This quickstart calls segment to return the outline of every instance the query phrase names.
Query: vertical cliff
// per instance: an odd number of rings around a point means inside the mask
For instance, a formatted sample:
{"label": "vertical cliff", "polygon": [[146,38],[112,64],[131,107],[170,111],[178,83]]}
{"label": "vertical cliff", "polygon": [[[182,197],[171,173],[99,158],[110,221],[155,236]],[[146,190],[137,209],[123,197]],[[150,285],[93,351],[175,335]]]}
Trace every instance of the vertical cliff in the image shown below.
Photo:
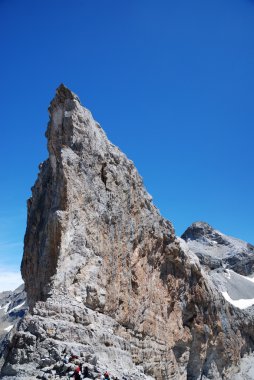
{"label": "vertical cliff", "polygon": [[127,374],[129,379],[151,377],[159,380],[220,378],[232,364],[236,363],[245,348],[245,339],[234,319],[237,313],[222,297],[202,269],[197,258],[182,240],[176,238],[172,224],[161,216],[144,187],[142,180],[133,164],[118,148],[111,144],[98,123],[94,121],[90,112],[80,104],[78,97],[61,84],[49,108],[50,118],[47,131],[49,158],[40,167],[40,171],[28,203],[28,217],[22,271],[30,309],[30,313],[23,321],[8,350],[2,375],[47,379],[65,375],[62,365],[64,355],[74,352],[86,363],[90,365],[95,376],[97,371],[110,367],[114,375]]}

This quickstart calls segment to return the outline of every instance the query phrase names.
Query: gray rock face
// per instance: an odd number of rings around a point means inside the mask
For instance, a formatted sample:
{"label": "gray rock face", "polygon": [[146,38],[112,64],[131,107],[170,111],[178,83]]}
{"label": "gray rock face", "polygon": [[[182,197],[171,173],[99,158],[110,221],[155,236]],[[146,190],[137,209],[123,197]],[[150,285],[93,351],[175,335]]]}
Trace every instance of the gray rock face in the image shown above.
{"label": "gray rock face", "polygon": [[8,346],[13,335],[20,320],[23,318],[27,311],[26,295],[23,284],[14,291],[7,291],[0,293],[0,368],[2,363],[3,365],[2,355]]}
{"label": "gray rock face", "polygon": [[108,368],[115,377],[124,375],[128,379],[214,379],[231,378],[232,370],[244,353],[253,348],[254,336],[253,323],[249,315],[236,309],[225,300],[207,272],[202,268],[197,257],[185,241],[176,237],[172,224],[160,215],[133,164],[119,149],[109,142],[99,124],[94,121],[90,112],[80,104],[78,97],[61,84],[49,108],[50,118],[47,131],[49,158],[40,167],[40,171],[28,203],[28,216],[22,270],[30,312],[22,321],[8,348],[4,353],[5,362],[1,371],[2,378],[45,379],[66,378],[74,363],[65,363],[66,356],[75,355],[82,364],[87,365],[93,379]]}
{"label": "gray rock face", "polygon": [[181,237],[188,243],[189,248],[199,257],[201,264],[207,266],[211,269],[222,267],[234,270],[235,272],[246,276],[252,274],[254,271],[254,246],[250,244],[235,238],[227,236],[220,232],[212,228],[209,224],[202,222],[198,222],[192,224]]}
{"label": "gray rock face", "polygon": [[26,299],[26,295],[24,289],[24,285],[22,285],[14,291],[7,291],[0,293],[0,340],[11,330],[11,326],[14,326],[19,319],[23,318],[26,312],[27,308]]}
{"label": "gray rock face", "polygon": [[216,230],[206,223],[202,222],[198,222],[192,224],[185,232],[182,237],[186,242],[188,246],[198,257],[217,290],[221,292],[226,298],[230,302],[238,308],[246,309],[245,312],[251,315],[251,319],[254,315],[254,281],[253,277],[254,251],[254,246],[235,238],[227,236]]}

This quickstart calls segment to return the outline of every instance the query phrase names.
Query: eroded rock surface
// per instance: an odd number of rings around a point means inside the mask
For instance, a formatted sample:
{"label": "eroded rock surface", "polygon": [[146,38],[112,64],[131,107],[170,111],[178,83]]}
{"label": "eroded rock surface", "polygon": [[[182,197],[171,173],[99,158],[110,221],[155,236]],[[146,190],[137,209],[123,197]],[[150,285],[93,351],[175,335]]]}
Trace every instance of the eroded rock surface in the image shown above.
{"label": "eroded rock surface", "polygon": [[63,364],[63,359],[66,355],[75,353],[90,368],[94,378],[101,371],[110,368],[112,374],[119,377],[125,374],[128,379],[213,379],[230,378],[229,372],[244,353],[253,348],[253,322],[249,319],[243,320],[243,313],[226,302],[207,273],[201,266],[197,257],[183,240],[176,238],[172,224],[161,216],[144,188],[142,180],[133,164],[118,148],[111,144],[98,123],[94,121],[90,112],[80,104],[78,97],[61,84],[49,108],[50,118],[47,131],[49,158],[40,167],[40,171],[28,203],[28,218],[22,269],[30,312],[23,320],[11,343],[4,353],[5,362],[1,373],[4,378],[30,378],[51,379],[65,377],[67,368]]}
{"label": "eroded rock surface", "polygon": [[24,285],[20,285],[15,291],[5,291],[0,294],[0,369],[3,362],[2,355],[6,348],[9,344],[12,337],[20,320],[23,318],[27,311],[26,295],[24,289]]}
{"label": "eroded rock surface", "polygon": [[244,309],[246,313],[250,314],[251,318],[254,316],[254,279],[253,275],[254,253],[254,247],[250,244],[235,238],[226,235],[215,229],[206,223],[202,222],[198,222],[191,225],[182,236],[188,246],[198,257],[206,273],[212,281],[217,290],[222,293],[226,300],[239,309]]}
{"label": "eroded rock surface", "polygon": [[235,272],[245,276],[250,275],[254,272],[254,246],[239,239],[225,235],[208,224],[204,222],[195,222],[184,233],[182,237],[188,244],[190,248],[199,258],[202,265],[207,266],[211,269],[222,267],[234,270]]}

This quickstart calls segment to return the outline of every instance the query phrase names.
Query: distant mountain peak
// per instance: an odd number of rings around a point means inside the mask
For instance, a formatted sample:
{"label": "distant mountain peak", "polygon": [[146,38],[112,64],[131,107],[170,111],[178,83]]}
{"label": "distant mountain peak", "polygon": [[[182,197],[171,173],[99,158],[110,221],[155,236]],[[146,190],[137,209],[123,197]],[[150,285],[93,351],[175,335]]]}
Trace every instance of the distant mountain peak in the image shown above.
{"label": "distant mountain peak", "polygon": [[201,264],[206,265],[212,269],[224,266],[235,271],[236,272],[243,275],[251,275],[254,271],[254,247],[242,240],[226,235],[204,222],[198,222],[191,224],[183,234],[182,237],[187,243],[191,250],[199,257]]}

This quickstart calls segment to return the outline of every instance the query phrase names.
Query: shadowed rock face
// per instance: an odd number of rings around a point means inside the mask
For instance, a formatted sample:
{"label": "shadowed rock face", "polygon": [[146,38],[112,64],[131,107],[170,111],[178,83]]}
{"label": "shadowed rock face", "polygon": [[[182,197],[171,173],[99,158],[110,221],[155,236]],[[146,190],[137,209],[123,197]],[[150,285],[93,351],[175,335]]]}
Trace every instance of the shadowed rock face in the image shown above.
{"label": "shadowed rock face", "polygon": [[220,379],[223,373],[227,376],[228,370],[251,345],[246,336],[252,336],[251,328],[245,334],[239,312],[224,300],[200,265],[197,258],[182,239],[176,238],[172,224],[160,215],[133,164],[119,149],[110,143],[98,123],[94,121],[90,112],[82,106],[76,95],[61,84],[49,108],[50,118],[47,131],[49,158],[40,167],[40,171],[28,203],[28,217],[22,269],[30,312],[24,319],[5,354],[5,364],[2,369],[2,376],[47,379],[65,375],[62,363],[64,355],[72,353],[77,354],[82,362],[89,365],[93,374],[109,367],[113,375],[127,374],[128,379],[201,379],[209,378]]}

